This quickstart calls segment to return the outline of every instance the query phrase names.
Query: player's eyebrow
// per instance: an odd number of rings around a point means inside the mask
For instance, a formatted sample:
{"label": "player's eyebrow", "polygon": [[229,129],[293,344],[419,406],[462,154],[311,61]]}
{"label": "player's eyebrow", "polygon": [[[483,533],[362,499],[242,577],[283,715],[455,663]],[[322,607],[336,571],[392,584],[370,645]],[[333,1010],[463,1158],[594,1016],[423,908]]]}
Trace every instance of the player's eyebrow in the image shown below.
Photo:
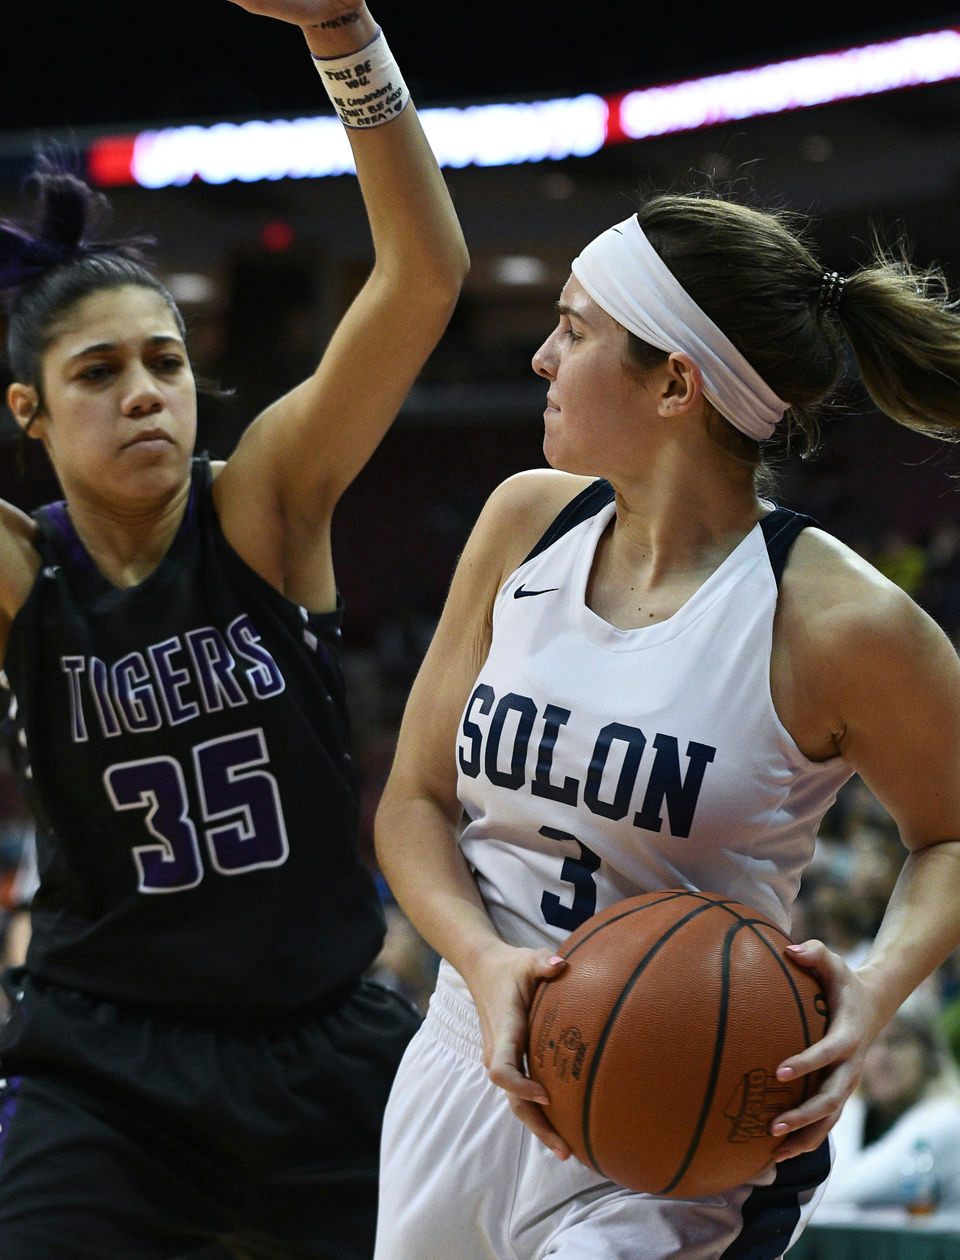
{"label": "player's eyebrow", "polygon": [[576,319],[583,323],[588,323],[589,321],[583,310],[566,302],[558,301],[555,307],[556,315]]}
{"label": "player's eyebrow", "polygon": [[[80,359],[90,355],[114,351],[118,348],[119,343],[115,342],[105,341],[85,347],[69,357],[68,362]],[[159,333],[153,335],[146,339],[146,344],[151,347],[167,345],[182,345],[181,339],[173,334]]]}

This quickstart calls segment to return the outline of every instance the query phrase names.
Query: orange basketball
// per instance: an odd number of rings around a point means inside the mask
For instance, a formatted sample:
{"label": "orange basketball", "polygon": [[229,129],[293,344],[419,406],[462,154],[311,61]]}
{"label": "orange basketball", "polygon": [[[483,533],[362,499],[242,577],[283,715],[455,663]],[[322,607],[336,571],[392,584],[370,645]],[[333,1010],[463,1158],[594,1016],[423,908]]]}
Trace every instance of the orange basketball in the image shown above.
{"label": "orange basketball", "polygon": [[529,1013],[528,1074],[544,1086],[551,1100],[545,1111],[552,1125],[582,1162],[622,1186],[663,1196],[699,1196],[726,1191],[762,1173],[782,1139],[769,1135],[771,1119],[815,1093],[816,1081],[808,1076],[783,1084],[774,1076],[779,1063],[823,1037],[828,1021],[827,1001],[816,977],[783,953],[791,938],[751,908],[715,894],[668,889],[623,900],[582,923],[558,952],[569,960],[559,978],[538,985]]}

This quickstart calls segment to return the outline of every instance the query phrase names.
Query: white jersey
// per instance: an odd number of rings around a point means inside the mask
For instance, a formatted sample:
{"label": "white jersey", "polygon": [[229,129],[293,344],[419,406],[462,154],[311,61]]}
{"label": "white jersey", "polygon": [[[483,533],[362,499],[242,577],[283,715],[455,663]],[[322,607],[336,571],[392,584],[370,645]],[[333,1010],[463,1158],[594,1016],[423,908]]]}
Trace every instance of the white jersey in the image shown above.
{"label": "white jersey", "polygon": [[495,601],[491,648],[462,716],[457,742],[458,794],[468,821],[459,841],[496,928],[511,945],[556,946],[587,917],[617,900],[642,892],[677,887],[720,893],[753,907],[786,930],[803,870],[813,854],[818,824],[852,769],[839,757],[815,763],[804,756],[777,717],[770,690],[770,659],[778,580],[791,541],[810,519],[778,508],[749,533],[675,615],[649,627],[620,631],[590,610],[585,596],[595,550],[615,511],[610,485],[597,481],[564,511],[534,551],[507,580]]}
{"label": "white jersey", "polygon": [[[673,886],[719,892],[754,906],[784,927],[821,818],[851,771],[840,758],[814,764],[800,752],[773,710],[769,676],[778,569],[806,519],[777,508],[758,524],[673,618],[639,630],[619,631],[589,610],[584,597],[597,544],[614,511],[612,488],[601,480],[573,501],[502,588],[495,603],[491,649],[465,708],[457,738],[459,795],[468,819],[460,841],[498,932],[511,944],[554,947],[597,909],[639,892]],[[752,1183],[703,1199],[660,1199],[619,1188],[574,1159],[561,1163],[512,1115],[505,1092],[492,1084],[484,1063],[480,1019],[461,977],[443,960],[426,1019],[408,1048],[393,1087],[384,1122],[376,1260],[541,1260],[545,1257],[663,1260],[773,1260],[782,1256],[815,1209],[830,1165],[830,1144],[772,1167]]]}

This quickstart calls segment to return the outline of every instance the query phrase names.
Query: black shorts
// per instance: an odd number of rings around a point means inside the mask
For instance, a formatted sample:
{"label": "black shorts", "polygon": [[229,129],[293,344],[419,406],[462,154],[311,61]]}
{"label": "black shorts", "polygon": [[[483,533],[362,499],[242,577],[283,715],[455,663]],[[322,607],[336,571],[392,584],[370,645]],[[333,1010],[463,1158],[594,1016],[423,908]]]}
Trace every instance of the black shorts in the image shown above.
{"label": "black shorts", "polygon": [[364,980],[337,1006],[305,1016],[267,1020],[253,1028],[200,1023],[128,1009],[63,990],[42,987],[14,974],[11,1015],[0,1034],[0,1254],[4,1260],[166,1260],[173,1257],[242,1257],[246,1260],[357,1260],[373,1255],[381,1118],[396,1066],[420,1018],[402,997]]}

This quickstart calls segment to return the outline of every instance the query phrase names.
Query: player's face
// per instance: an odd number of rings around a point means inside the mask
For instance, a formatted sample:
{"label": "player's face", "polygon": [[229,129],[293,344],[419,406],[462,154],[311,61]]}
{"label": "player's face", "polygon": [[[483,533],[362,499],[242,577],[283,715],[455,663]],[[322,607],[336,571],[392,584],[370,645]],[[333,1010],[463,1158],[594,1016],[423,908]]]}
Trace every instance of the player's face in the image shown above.
{"label": "player's face", "polygon": [[192,371],[174,315],[160,294],[146,287],[131,285],[91,294],[73,307],[46,353],[42,364],[44,404],[29,432],[42,439],[69,500],[71,489],[108,499],[142,499],[171,493],[186,478],[196,434],[196,390]]}
{"label": "player's face", "polygon": [[544,453],[552,467],[587,475],[607,475],[632,466],[638,457],[637,422],[651,400],[636,372],[628,367],[627,333],[620,325],[591,299],[573,276],[564,287],[557,308],[559,322],[532,359],[533,370],[549,382],[545,420]]}

